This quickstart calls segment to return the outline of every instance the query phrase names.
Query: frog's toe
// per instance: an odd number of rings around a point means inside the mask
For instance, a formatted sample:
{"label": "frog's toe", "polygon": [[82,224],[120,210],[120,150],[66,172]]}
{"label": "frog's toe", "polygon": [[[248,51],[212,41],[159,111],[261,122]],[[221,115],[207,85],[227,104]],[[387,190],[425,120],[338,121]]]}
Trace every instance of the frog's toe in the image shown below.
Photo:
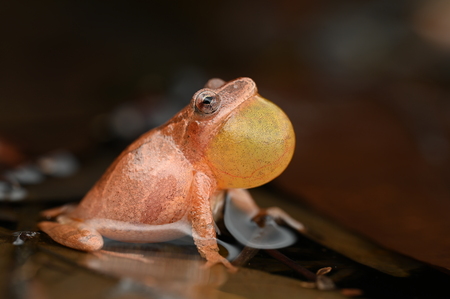
{"label": "frog's toe", "polygon": [[206,263],[204,267],[207,268],[209,268],[217,264],[222,264],[226,267],[228,271],[232,273],[236,273],[238,270],[238,268],[234,266],[225,258],[219,255],[216,257],[212,258],[208,258]]}
{"label": "frog's toe", "polygon": [[68,204],[54,208],[42,211],[40,214],[44,217],[47,218],[55,218],[60,215],[69,213],[70,212],[76,208],[76,205],[74,204]]}
{"label": "frog's toe", "polygon": [[85,225],[62,224],[54,222],[47,221],[43,221],[38,224],[39,228],[46,233],[55,241],[65,246],[75,249],[88,252],[93,251],[100,250],[103,246],[103,238],[96,230]]}

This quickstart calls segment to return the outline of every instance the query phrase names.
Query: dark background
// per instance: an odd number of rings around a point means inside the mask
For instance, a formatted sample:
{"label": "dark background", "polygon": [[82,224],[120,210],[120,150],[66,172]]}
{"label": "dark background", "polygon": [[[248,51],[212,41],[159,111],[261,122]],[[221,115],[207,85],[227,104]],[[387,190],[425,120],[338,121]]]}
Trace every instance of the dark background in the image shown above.
{"label": "dark background", "polygon": [[[138,97],[142,94],[168,93],[180,76],[192,77],[184,73],[193,72],[202,79],[217,76],[228,80],[240,76],[253,77],[264,95],[277,97],[272,100],[289,109],[289,102],[308,101],[340,102],[362,94],[380,91],[385,93],[374,98],[386,105],[399,105],[401,110],[418,110],[404,113],[420,113],[420,102],[432,101],[441,114],[443,130],[448,129],[448,103],[444,96],[449,78],[449,61],[445,19],[447,11],[438,8],[436,13],[432,4],[438,1],[322,1],[199,1],[195,2],[159,1],[29,1],[1,3],[0,87],[1,101],[0,129],[7,137],[23,144],[31,151],[41,151],[53,148],[55,144],[49,140],[37,142],[47,135],[58,136],[56,144],[74,146],[90,134],[89,129],[95,116],[110,112],[118,103]],[[440,136],[434,136],[435,151],[448,149],[448,140]],[[199,82],[184,93],[186,103],[191,94],[201,86]]]}
{"label": "dark background", "polygon": [[262,94],[282,107],[294,123],[298,142],[294,161],[283,176],[275,182],[277,187],[347,226],[387,247],[444,269],[450,269],[448,234],[450,226],[447,216],[450,209],[450,104],[449,97],[450,63],[450,5],[445,1],[331,0],[309,1],[12,1],[0,3],[0,136],[15,144],[30,158],[58,148],[68,148],[82,160],[106,145],[117,142],[123,146],[144,131],[166,120],[189,101],[191,95],[212,76],[228,80],[247,75],[255,80]]}

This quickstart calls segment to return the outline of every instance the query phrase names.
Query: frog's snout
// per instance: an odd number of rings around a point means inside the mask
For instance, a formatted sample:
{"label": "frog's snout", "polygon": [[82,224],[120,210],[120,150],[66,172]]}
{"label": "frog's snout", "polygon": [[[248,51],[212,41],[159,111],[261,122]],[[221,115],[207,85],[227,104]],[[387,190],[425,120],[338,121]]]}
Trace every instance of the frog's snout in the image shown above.
{"label": "frog's snout", "polygon": [[207,149],[207,158],[221,188],[251,188],[267,183],[283,172],[292,158],[295,145],[295,136],[291,122],[284,112],[277,106],[259,95],[255,95],[243,103],[233,111],[224,123],[217,134],[211,141]]}

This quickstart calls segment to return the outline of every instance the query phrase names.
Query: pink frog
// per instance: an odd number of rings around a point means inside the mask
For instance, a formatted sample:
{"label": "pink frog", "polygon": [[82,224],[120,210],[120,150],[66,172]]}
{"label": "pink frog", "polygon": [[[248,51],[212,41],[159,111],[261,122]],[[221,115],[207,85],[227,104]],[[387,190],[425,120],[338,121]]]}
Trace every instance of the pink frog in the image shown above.
{"label": "pink frog", "polygon": [[[251,188],[267,183],[276,177],[286,168],[292,157],[295,145],[295,136],[291,122],[281,109],[258,94],[254,81],[249,78],[240,78],[226,83],[220,79],[210,79],[205,88],[195,93],[190,103],[165,124],[144,134],[124,150],[84,198],[78,206],[65,206],[45,211],[44,216],[56,218],[56,222],[44,221],[38,224],[39,228],[60,244],[76,249],[89,252],[102,249],[103,237],[126,242],[160,242],[175,239],[187,234],[191,234],[199,252],[207,261],[207,267],[220,262],[231,270],[235,269],[230,262],[219,254],[216,237],[215,218],[223,205],[224,195],[227,191],[236,206],[255,216],[261,212],[245,188]],[[264,212],[282,220],[300,231],[303,226],[278,208],[269,208]]]}

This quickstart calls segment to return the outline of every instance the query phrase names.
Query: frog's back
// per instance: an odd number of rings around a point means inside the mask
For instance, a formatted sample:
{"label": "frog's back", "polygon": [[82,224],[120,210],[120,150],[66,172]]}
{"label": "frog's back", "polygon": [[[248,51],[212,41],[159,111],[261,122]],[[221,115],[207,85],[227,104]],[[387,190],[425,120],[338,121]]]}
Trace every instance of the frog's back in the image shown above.
{"label": "frog's back", "polygon": [[83,219],[108,219],[140,224],[163,224],[172,223],[180,220],[184,217],[190,206],[190,200],[189,193],[193,176],[193,167],[174,143],[170,137],[164,135],[159,131],[152,131],[152,134],[146,134],[128,147],[115,161],[93,188],[89,192],[71,216]]}

